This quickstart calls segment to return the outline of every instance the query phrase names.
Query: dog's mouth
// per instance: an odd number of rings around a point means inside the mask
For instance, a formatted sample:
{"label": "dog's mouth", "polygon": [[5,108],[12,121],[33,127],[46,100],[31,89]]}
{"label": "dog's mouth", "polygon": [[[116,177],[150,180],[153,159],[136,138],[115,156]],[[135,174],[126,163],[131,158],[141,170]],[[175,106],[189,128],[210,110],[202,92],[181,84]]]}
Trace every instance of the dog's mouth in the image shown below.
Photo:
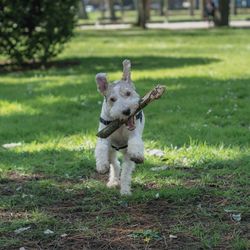
{"label": "dog's mouth", "polygon": [[128,130],[132,131],[133,130],[136,128],[135,123],[135,116],[130,116],[132,117],[129,117],[128,121],[125,123]]}

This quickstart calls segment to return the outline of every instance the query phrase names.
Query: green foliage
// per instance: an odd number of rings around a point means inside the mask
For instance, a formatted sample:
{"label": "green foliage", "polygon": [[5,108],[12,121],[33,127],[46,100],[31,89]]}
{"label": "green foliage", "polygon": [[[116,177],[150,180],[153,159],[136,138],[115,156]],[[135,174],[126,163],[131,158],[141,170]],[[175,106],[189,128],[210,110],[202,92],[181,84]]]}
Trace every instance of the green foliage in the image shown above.
{"label": "green foliage", "polygon": [[11,1],[7,0],[2,0],[0,3],[0,53],[6,55],[13,62],[20,64],[27,62],[38,62],[46,63],[47,60],[57,55],[63,49],[63,44],[67,42],[73,34],[73,30],[76,20],[75,16],[77,0],[61,0],[57,1],[43,0],[15,0]]}

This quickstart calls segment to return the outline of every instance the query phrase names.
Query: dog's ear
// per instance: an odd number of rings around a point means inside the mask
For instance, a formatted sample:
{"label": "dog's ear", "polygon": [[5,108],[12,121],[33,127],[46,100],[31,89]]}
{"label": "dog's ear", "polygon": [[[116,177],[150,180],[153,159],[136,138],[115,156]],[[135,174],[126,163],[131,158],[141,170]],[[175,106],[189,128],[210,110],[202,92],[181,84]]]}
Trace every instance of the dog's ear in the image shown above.
{"label": "dog's ear", "polygon": [[96,79],[97,87],[98,91],[103,95],[105,96],[106,94],[106,92],[108,88],[108,84],[107,77],[106,73],[98,73],[95,78]]}
{"label": "dog's ear", "polygon": [[126,59],[123,62],[123,73],[122,80],[127,81],[125,82],[131,83],[131,64],[130,60]]}

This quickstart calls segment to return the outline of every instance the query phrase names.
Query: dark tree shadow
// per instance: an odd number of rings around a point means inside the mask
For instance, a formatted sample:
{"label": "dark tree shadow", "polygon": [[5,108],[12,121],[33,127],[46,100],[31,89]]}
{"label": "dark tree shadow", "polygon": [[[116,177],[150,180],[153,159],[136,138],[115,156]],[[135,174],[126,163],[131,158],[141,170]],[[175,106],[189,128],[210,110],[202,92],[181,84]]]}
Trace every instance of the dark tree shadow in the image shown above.
{"label": "dark tree shadow", "polygon": [[[17,72],[26,76],[30,74],[33,74],[32,71],[37,70],[45,70],[40,72],[40,74],[52,75],[58,75],[56,74],[64,75],[69,74],[69,70],[75,73],[83,73],[94,74],[100,72],[113,72],[118,70],[122,70],[122,61],[126,58],[122,57],[90,57],[70,58],[62,60],[57,60],[49,62],[46,66],[41,67],[41,65],[37,64],[28,64],[21,67],[9,64],[4,64],[0,65],[0,74],[4,74],[8,73]],[[219,60],[214,58],[198,57],[181,57],[147,56],[142,57],[128,56],[132,63],[132,67],[133,67],[137,70],[147,70],[175,68],[183,67],[187,66],[204,65],[219,62]]]}
{"label": "dark tree shadow", "polygon": [[[161,38],[165,39],[174,36],[178,35],[178,37],[194,37],[192,38],[201,37],[208,37],[208,33],[211,36],[227,36],[231,35],[234,30],[241,29],[242,29],[242,27],[238,28],[234,28],[230,27],[231,28],[227,28],[221,29],[223,28],[203,29],[196,29],[198,30],[192,29],[171,30],[161,29],[153,29],[145,31],[140,29],[116,30],[118,31],[115,32],[106,30],[102,31],[103,30],[98,30],[98,32],[93,33],[95,32],[89,31],[89,32],[90,36],[95,38],[106,37],[110,36],[111,37],[118,38],[122,39],[138,37],[154,37],[157,39],[156,40]],[[84,38],[88,32],[88,31],[84,31],[84,33],[79,33],[76,35],[80,38]]]}

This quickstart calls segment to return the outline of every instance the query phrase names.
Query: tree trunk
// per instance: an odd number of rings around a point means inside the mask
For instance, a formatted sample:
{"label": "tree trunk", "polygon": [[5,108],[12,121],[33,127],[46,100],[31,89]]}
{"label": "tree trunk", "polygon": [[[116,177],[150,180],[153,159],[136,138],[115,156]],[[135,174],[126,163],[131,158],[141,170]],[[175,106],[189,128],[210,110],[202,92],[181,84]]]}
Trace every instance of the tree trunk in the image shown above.
{"label": "tree trunk", "polygon": [[143,28],[144,29],[146,29],[146,22],[149,20],[150,16],[150,0],[140,0],[138,1],[137,2],[138,16],[137,25]]}
{"label": "tree trunk", "polygon": [[149,21],[150,19],[150,13],[151,7],[150,9],[151,0],[147,0],[145,1],[146,3],[145,2],[146,8],[146,21]]}
{"label": "tree trunk", "polygon": [[200,0],[199,4],[200,2],[200,5],[201,17],[203,21],[205,18],[205,0]]}
{"label": "tree trunk", "polygon": [[160,0],[160,16],[164,16],[164,6],[165,0]]}
{"label": "tree trunk", "polygon": [[107,5],[109,5],[110,19],[112,21],[113,21],[117,20],[114,7],[114,0],[109,0],[109,4]]}
{"label": "tree trunk", "polygon": [[121,19],[124,20],[124,0],[120,0],[121,8]]}
{"label": "tree trunk", "polygon": [[194,16],[194,0],[190,0],[190,16]]}
{"label": "tree trunk", "polygon": [[106,5],[106,0],[102,0],[101,3],[101,8],[100,6],[101,14],[101,19],[105,19]]}
{"label": "tree trunk", "polygon": [[218,26],[229,26],[229,11],[230,13],[229,2],[231,1],[227,0],[220,0],[219,3],[219,19],[215,24]]}
{"label": "tree trunk", "polygon": [[168,0],[164,0],[165,2],[165,8],[164,9],[166,21],[170,20],[169,19],[169,1]]}
{"label": "tree trunk", "polygon": [[88,15],[86,11],[85,1],[84,0],[80,0],[79,5],[79,17],[83,19],[88,19]]}
{"label": "tree trunk", "polygon": [[231,3],[231,14],[236,15],[237,15],[237,5],[236,0],[232,0]]}

